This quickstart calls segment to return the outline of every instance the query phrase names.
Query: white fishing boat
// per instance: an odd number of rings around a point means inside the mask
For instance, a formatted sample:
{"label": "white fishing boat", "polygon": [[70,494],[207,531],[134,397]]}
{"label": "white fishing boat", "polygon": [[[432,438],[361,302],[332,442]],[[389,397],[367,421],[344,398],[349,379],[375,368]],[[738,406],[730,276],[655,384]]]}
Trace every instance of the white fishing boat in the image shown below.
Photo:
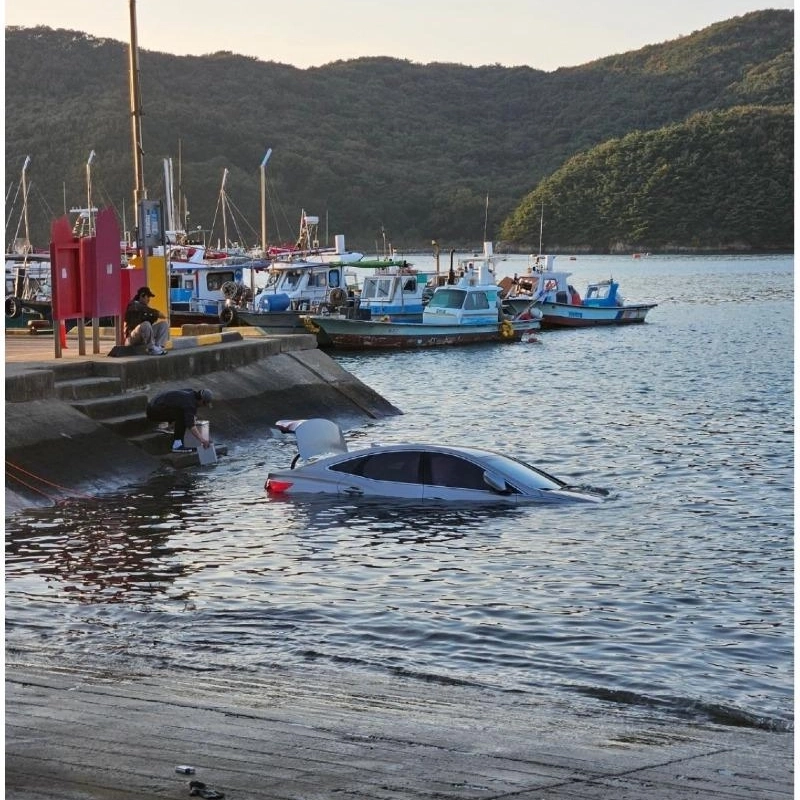
{"label": "white fishing boat", "polygon": [[620,325],[644,322],[648,312],[658,304],[652,303],[626,304],[614,278],[588,284],[583,297],[570,282],[571,272],[554,270],[555,255],[541,255],[534,258],[526,275],[513,278],[506,277],[500,283],[505,293],[504,302],[509,309],[519,315],[532,306],[542,311],[541,324],[542,329],[587,327],[605,325]]}

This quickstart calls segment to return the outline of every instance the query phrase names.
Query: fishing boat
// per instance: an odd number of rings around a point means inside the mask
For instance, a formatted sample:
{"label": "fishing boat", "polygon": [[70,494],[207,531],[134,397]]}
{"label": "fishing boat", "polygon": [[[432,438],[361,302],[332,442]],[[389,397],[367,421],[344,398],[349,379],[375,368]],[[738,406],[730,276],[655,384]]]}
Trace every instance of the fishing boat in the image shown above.
{"label": "fishing boat", "polygon": [[349,263],[338,261],[310,261],[299,259],[276,261],[271,264],[268,284],[258,292],[250,303],[228,305],[239,324],[254,326],[271,333],[306,333],[300,314],[317,311],[323,308],[338,308],[352,303],[360,289],[359,276]]}
{"label": "fishing boat", "polygon": [[317,314],[304,317],[309,330],[321,333],[331,347],[345,349],[414,348],[496,342],[512,342],[520,340],[539,328],[538,311],[526,309],[525,319],[508,318],[503,311],[499,287],[494,278],[492,244],[486,241],[483,258],[472,258],[460,263],[458,276],[451,263],[449,282],[437,287],[424,309],[421,322],[407,322],[377,319],[362,320],[339,314]]}
{"label": "fishing boat", "polygon": [[295,260],[272,262],[272,278],[269,284],[256,295],[252,308],[236,308],[235,314],[240,323],[255,326],[272,333],[306,333],[303,314],[340,313],[361,319],[380,318],[411,321],[421,321],[429,274],[417,272],[405,259],[390,258],[362,259],[358,261],[337,261],[323,262]]}
{"label": "fishing boat", "polygon": [[[12,245],[6,250],[5,263],[5,323],[7,328],[28,327],[31,321],[51,320],[52,311],[51,290],[51,268],[49,252],[35,252],[31,244],[28,211],[28,191],[27,170],[31,162],[30,156],[26,156],[22,169],[17,195],[21,192],[22,207]],[[23,228],[21,237],[19,228]],[[12,205],[16,203],[16,195]]]}
{"label": "fishing boat", "polygon": [[268,282],[270,265],[268,261],[244,255],[209,256],[203,246],[172,248],[169,261],[170,291],[170,323],[175,326],[194,323],[209,323],[227,325],[235,323],[235,309],[251,303],[255,292],[264,287]]}
{"label": "fishing boat", "polygon": [[648,312],[658,304],[651,303],[626,304],[619,289],[619,283],[612,278],[588,284],[583,298],[570,282],[571,272],[554,270],[555,255],[540,255],[535,257],[526,275],[514,278],[506,277],[499,282],[505,293],[504,302],[509,310],[516,314],[522,313],[532,305],[541,311],[541,329],[549,329],[631,324],[644,322]]}
{"label": "fishing boat", "polygon": [[308,215],[303,208],[301,212],[299,235],[295,244],[288,246],[273,246],[267,249],[273,262],[277,263],[308,262],[324,263],[334,261],[342,263],[353,263],[360,262],[365,256],[361,252],[346,250],[344,236],[340,234],[335,236],[333,246],[320,245],[319,236],[319,217],[315,215]]}
{"label": "fishing boat", "polygon": [[23,253],[7,253],[5,263],[5,280],[6,286],[5,309],[5,320],[6,328],[31,328],[30,322],[46,321],[48,328],[52,318],[51,279],[51,266],[49,254],[27,252]]}

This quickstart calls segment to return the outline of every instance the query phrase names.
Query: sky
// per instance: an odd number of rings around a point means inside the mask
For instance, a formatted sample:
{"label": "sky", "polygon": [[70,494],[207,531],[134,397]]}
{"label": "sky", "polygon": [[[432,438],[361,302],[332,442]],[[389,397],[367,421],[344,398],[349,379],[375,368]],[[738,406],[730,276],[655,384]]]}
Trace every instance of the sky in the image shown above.
{"label": "sky", "polygon": [[[545,71],[576,65],[688,35],[717,22],[765,8],[794,9],[794,3],[783,0],[674,0],[652,3],[641,0],[607,0],[598,3],[585,0],[347,0],[224,0],[135,0],[138,48],[180,55],[202,55],[222,50],[304,68],[366,56],[389,56],[421,63],[441,62],[471,65],[528,66]],[[66,28],[129,43],[131,38],[130,0],[81,0],[77,4],[58,0],[4,0],[6,26]]]}

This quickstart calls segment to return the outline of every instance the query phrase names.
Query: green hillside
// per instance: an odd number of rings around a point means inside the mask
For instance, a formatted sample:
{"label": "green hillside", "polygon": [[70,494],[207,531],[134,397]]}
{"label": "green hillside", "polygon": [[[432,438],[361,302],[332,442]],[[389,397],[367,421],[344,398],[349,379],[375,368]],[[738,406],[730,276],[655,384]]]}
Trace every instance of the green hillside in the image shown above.
{"label": "green hillside", "polygon": [[[268,146],[274,150],[267,169],[269,238],[272,243],[295,238],[301,209],[320,216],[331,234],[346,233],[348,244],[370,252],[383,225],[396,248],[429,246],[432,238],[453,246],[478,243],[483,237],[487,193],[490,197],[487,234],[493,238],[526,196],[575,155],[635,131],[650,131],[682,123],[694,114],[751,105],[790,107],[793,100],[793,11],[760,11],[722,22],[687,37],[551,73],[525,68],[416,63],[390,58],[362,58],[305,70],[223,52],[200,57],[180,57],[140,49],[145,181],[150,198],[163,197],[163,158],[173,157],[190,213],[188,227],[214,228],[214,238],[222,236],[218,197],[224,168],[229,170],[226,191],[240,213],[240,236],[250,245],[259,239],[261,214],[259,165]],[[92,174],[95,201],[115,207],[130,228],[133,191],[127,44],[65,30],[6,28],[6,188],[16,181],[26,156],[31,155],[31,221],[36,245],[47,241],[50,219],[86,202],[85,165],[90,150],[97,152]],[[743,240],[772,240],[764,235]]]}
{"label": "green hillside", "polygon": [[536,187],[502,226],[500,238],[526,249],[538,249],[539,237],[543,231],[543,250],[626,251],[692,248],[720,250],[791,250],[793,239],[793,111],[791,107],[743,106],[719,112],[705,112],[692,116],[688,121],[654,131],[630,133],[574,157]]}

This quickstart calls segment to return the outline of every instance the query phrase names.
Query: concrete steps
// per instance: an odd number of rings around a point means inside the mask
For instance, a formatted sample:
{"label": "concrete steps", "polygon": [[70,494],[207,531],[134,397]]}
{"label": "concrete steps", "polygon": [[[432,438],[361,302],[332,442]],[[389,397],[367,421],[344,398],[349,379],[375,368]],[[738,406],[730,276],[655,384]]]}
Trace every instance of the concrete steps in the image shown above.
{"label": "concrete steps", "polygon": [[68,400],[72,406],[92,419],[104,422],[108,420],[124,417],[137,417],[146,422],[147,395],[142,392],[129,392],[125,393],[121,392],[102,396],[94,395],[78,400]]}
{"label": "concrete steps", "polygon": [[89,398],[102,398],[112,395],[122,395],[122,384],[120,378],[108,377],[86,377],[67,380],[59,380],[55,382],[55,390],[58,398],[74,405],[73,401],[79,401]]}
{"label": "concrete steps", "polygon": [[[172,453],[172,435],[158,430],[155,424],[146,418],[147,393],[141,392],[124,392],[120,378],[88,375],[84,365],[77,364],[72,368],[60,369],[55,385],[57,396],[85,415],[127,440],[148,454],[156,456],[177,469],[199,464],[199,458],[196,453]],[[217,447],[218,454],[222,451]]]}

